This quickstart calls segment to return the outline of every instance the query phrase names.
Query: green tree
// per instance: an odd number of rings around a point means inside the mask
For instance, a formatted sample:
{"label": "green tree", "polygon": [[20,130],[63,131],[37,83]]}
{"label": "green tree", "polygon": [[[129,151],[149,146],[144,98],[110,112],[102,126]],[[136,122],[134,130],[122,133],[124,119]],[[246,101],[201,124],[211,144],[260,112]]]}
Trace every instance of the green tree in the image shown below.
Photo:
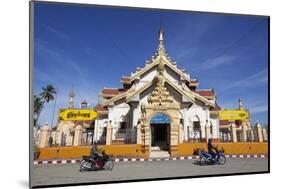
{"label": "green tree", "polygon": [[34,110],[33,117],[34,121],[34,125],[35,127],[40,113],[43,107],[43,102],[40,97],[39,97],[36,95],[35,94],[33,99],[34,101]]}
{"label": "green tree", "polygon": [[46,87],[42,87],[42,91],[44,91],[40,93],[41,100],[43,100],[43,105],[46,101],[48,103],[50,101],[54,100],[54,94],[56,94],[56,92],[55,88],[51,85],[47,85]]}
{"label": "green tree", "polygon": [[56,92],[55,88],[51,85],[50,84],[45,87],[42,87],[42,92],[40,93],[40,97],[34,95],[34,126],[36,126],[38,120],[41,112],[43,108],[45,103],[47,102],[48,103],[53,100],[54,100],[54,96],[56,93]]}

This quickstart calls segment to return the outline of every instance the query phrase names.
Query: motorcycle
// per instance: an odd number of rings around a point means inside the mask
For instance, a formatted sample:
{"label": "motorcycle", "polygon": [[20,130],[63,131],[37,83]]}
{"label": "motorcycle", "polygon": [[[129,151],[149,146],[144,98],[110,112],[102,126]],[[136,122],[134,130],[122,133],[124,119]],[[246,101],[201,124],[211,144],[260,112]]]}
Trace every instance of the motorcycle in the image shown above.
{"label": "motorcycle", "polygon": [[226,163],[226,158],[222,151],[216,149],[216,155],[214,158],[210,153],[203,151],[205,150],[200,150],[199,153],[199,163],[200,165],[207,164],[218,164],[222,165]]}
{"label": "motorcycle", "polygon": [[113,161],[110,159],[108,155],[107,156],[103,150],[101,156],[97,157],[99,156],[92,157],[94,156],[82,156],[82,159],[80,163],[80,170],[81,172],[86,171],[90,171],[103,170],[101,169],[108,171],[113,169],[114,165]]}

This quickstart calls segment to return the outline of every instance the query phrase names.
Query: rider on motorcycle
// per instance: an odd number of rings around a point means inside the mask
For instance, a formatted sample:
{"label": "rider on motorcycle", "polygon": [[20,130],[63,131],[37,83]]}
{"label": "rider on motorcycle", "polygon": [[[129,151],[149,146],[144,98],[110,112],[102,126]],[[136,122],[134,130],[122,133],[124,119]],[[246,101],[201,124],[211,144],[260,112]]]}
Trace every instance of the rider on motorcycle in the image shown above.
{"label": "rider on motorcycle", "polygon": [[90,155],[91,157],[99,159],[99,160],[102,159],[102,158],[99,153],[97,146],[97,141],[94,141],[93,145],[91,149]]}
{"label": "rider on motorcycle", "polygon": [[208,153],[211,154],[213,159],[216,157],[217,153],[217,149],[212,143],[212,138],[209,138],[208,141]]}

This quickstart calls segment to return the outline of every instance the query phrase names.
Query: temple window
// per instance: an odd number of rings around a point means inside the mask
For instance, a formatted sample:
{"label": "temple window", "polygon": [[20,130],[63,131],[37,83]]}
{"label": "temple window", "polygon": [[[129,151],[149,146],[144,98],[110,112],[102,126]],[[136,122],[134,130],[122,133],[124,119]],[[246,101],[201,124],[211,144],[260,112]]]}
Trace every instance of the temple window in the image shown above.
{"label": "temple window", "polygon": [[184,119],[181,118],[180,120],[180,124],[183,125]]}
{"label": "temple window", "polygon": [[125,117],[123,116],[120,117],[119,126],[119,132],[126,132],[126,124]]}
{"label": "temple window", "polygon": [[200,121],[194,121],[193,124],[193,130],[196,131],[200,131]]}

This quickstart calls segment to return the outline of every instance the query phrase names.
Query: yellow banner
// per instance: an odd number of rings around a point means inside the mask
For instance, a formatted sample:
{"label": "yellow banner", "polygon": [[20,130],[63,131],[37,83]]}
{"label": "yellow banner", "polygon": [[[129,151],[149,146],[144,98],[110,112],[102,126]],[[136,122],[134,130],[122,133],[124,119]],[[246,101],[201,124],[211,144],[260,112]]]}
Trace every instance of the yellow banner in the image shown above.
{"label": "yellow banner", "polygon": [[71,120],[76,121],[74,120],[85,121],[92,120],[96,118],[97,117],[97,113],[96,111],[87,109],[88,110],[81,110],[69,109],[65,109],[67,110],[62,110],[59,115],[61,121],[62,120],[69,121]]}
{"label": "yellow banner", "polygon": [[222,120],[244,120],[248,119],[248,112],[244,110],[221,110],[219,113],[219,118]]}

